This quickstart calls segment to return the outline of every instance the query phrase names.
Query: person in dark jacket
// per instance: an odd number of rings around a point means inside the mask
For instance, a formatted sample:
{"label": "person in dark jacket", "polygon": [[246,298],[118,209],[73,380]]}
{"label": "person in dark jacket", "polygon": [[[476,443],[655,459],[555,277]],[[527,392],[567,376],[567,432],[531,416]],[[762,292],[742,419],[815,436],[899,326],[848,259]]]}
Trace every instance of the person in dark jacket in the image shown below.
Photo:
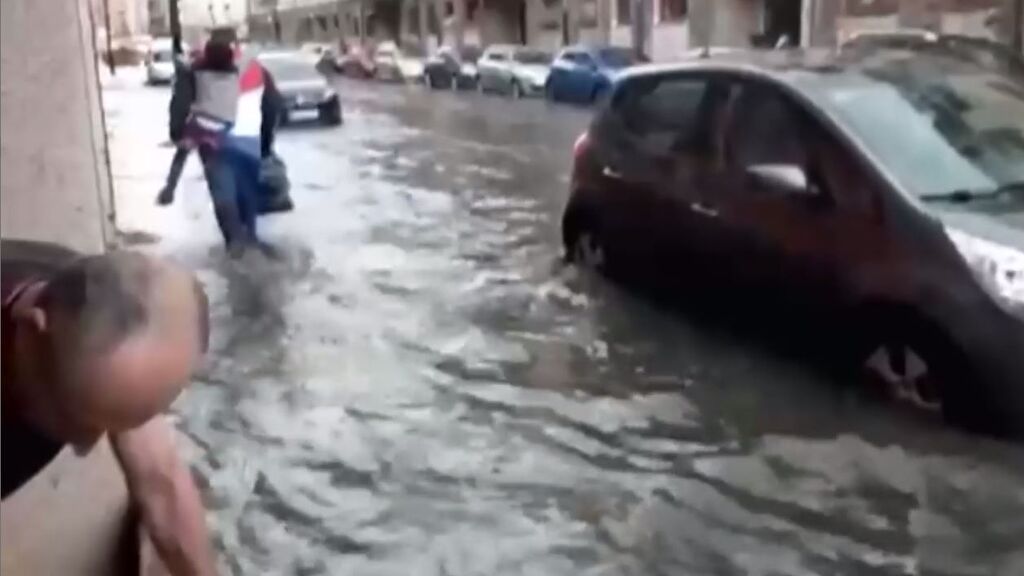
{"label": "person in dark jacket", "polygon": [[[256,217],[258,213],[259,174],[261,160],[273,156],[273,139],[282,105],[281,98],[270,74],[254,60],[246,63],[241,72],[236,62],[236,49],[226,41],[211,39],[204,48],[202,58],[182,73],[182,79],[175,83],[171,104],[171,125],[172,139],[177,135],[179,143],[166,185],[158,200],[162,203],[173,202],[173,189],[190,148],[198,149],[213,202],[217,221],[230,252],[237,255],[250,245],[260,246],[256,234]],[[259,117],[258,127],[251,121]]]}
{"label": "person in dark jacket", "polygon": [[[215,575],[215,557],[205,520],[204,506],[190,471],[177,450],[174,426],[162,415],[190,381],[209,345],[208,299],[194,276],[180,265],[136,253],[122,251],[86,257],[55,244],[4,239],[0,241],[2,352],[2,467],[2,498],[15,497],[67,446],[84,455],[106,438],[117,457],[127,490],[150,539],[169,573],[176,576]],[[66,543],[52,542],[56,550]]]}
{"label": "person in dark jacket", "polygon": [[[191,152],[191,148],[183,140],[184,130],[195,94],[194,78],[192,74],[190,65],[179,56],[175,56],[174,62],[175,68],[174,84],[169,109],[169,134],[170,140],[176,147],[164,186],[157,197],[157,204],[162,205],[168,205],[173,203],[175,190],[178,184],[188,156]],[[199,62],[197,57],[193,62]]]}

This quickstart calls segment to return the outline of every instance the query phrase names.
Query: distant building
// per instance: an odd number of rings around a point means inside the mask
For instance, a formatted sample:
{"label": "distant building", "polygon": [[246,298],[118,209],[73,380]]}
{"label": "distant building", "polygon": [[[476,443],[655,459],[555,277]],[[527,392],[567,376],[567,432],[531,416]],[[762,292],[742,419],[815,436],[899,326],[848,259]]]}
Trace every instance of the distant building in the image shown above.
{"label": "distant building", "polygon": [[[106,29],[109,23],[111,38],[118,41],[125,41],[149,34],[148,9],[148,0],[91,0],[90,7],[96,26],[104,35],[108,32]],[[109,9],[109,16],[105,11]]]}
{"label": "distant building", "polygon": [[[178,0],[180,21],[184,40],[193,45],[198,45],[204,40],[210,29],[222,27],[232,27],[236,29],[240,37],[245,37],[247,33],[247,23],[250,12],[251,0]],[[164,2],[168,0],[158,0]]]}
{"label": "distant building", "polygon": [[654,61],[672,60],[697,47],[833,46],[858,30],[919,27],[1009,40],[1012,6],[1021,0],[339,0],[253,0],[249,24],[254,37],[291,44],[310,42],[375,42],[388,39],[431,47],[440,44],[474,44],[482,47],[494,43],[527,44],[552,50],[578,42],[639,46]]}
{"label": "distant building", "polygon": [[165,37],[170,35],[169,0],[148,0],[148,11],[149,15],[148,22],[148,27],[150,36],[155,37]]}

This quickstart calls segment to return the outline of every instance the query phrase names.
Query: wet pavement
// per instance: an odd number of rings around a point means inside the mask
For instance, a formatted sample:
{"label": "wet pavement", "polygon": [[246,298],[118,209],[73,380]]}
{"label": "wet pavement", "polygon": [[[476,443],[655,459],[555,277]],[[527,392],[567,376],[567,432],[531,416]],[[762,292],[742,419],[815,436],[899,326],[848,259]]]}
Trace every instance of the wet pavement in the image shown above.
{"label": "wet pavement", "polygon": [[219,244],[197,158],[191,158],[176,205],[160,210],[152,204],[173,151],[165,145],[167,91],[118,79],[105,92],[119,224],[127,241],[181,260],[196,270],[212,298],[214,339],[209,364],[173,409],[205,496],[225,574],[491,575],[864,574],[1023,574],[1024,566],[1024,450],[919,422],[841,391],[795,363],[697,325],[561,263],[558,225],[567,185],[572,142],[589,120],[587,110],[346,81],[341,86],[347,122],[342,128],[297,127],[281,133],[277,147],[289,168],[297,210],[263,220],[263,235],[282,250],[281,260],[229,262]]}

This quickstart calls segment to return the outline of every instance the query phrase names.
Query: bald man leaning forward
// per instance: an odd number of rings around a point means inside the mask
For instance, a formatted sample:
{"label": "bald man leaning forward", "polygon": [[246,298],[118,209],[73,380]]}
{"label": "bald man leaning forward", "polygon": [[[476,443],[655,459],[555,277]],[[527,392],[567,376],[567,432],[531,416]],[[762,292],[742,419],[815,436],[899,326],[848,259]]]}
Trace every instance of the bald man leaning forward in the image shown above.
{"label": "bald man leaning forward", "polygon": [[120,252],[84,257],[52,244],[3,240],[0,254],[2,289],[2,420],[2,497],[16,490],[46,465],[65,444],[85,453],[106,434],[123,469],[128,489],[160,557],[173,575],[213,575],[213,558],[202,504],[188,467],[178,458],[173,429],[161,415],[188,383],[208,345],[207,299],[192,274],[171,264],[136,253]]}

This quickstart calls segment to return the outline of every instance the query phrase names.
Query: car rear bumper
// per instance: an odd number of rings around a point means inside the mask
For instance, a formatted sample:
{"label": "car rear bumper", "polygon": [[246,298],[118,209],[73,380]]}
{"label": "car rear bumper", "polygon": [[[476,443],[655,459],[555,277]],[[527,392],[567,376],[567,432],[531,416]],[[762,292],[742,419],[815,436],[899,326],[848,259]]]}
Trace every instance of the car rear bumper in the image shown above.
{"label": "car rear bumper", "polygon": [[521,82],[524,96],[537,97],[542,96],[545,90],[545,86],[543,83]]}
{"label": "car rear bumper", "polygon": [[148,80],[152,82],[171,82],[175,76],[173,69],[169,70],[166,70],[150,66],[146,70]]}
{"label": "car rear bumper", "polygon": [[314,98],[306,96],[286,96],[284,99],[284,107],[288,112],[303,111],[314,111],[326,107],[339,105],[340,101],[336,93],[326,98],[319,96]]}

